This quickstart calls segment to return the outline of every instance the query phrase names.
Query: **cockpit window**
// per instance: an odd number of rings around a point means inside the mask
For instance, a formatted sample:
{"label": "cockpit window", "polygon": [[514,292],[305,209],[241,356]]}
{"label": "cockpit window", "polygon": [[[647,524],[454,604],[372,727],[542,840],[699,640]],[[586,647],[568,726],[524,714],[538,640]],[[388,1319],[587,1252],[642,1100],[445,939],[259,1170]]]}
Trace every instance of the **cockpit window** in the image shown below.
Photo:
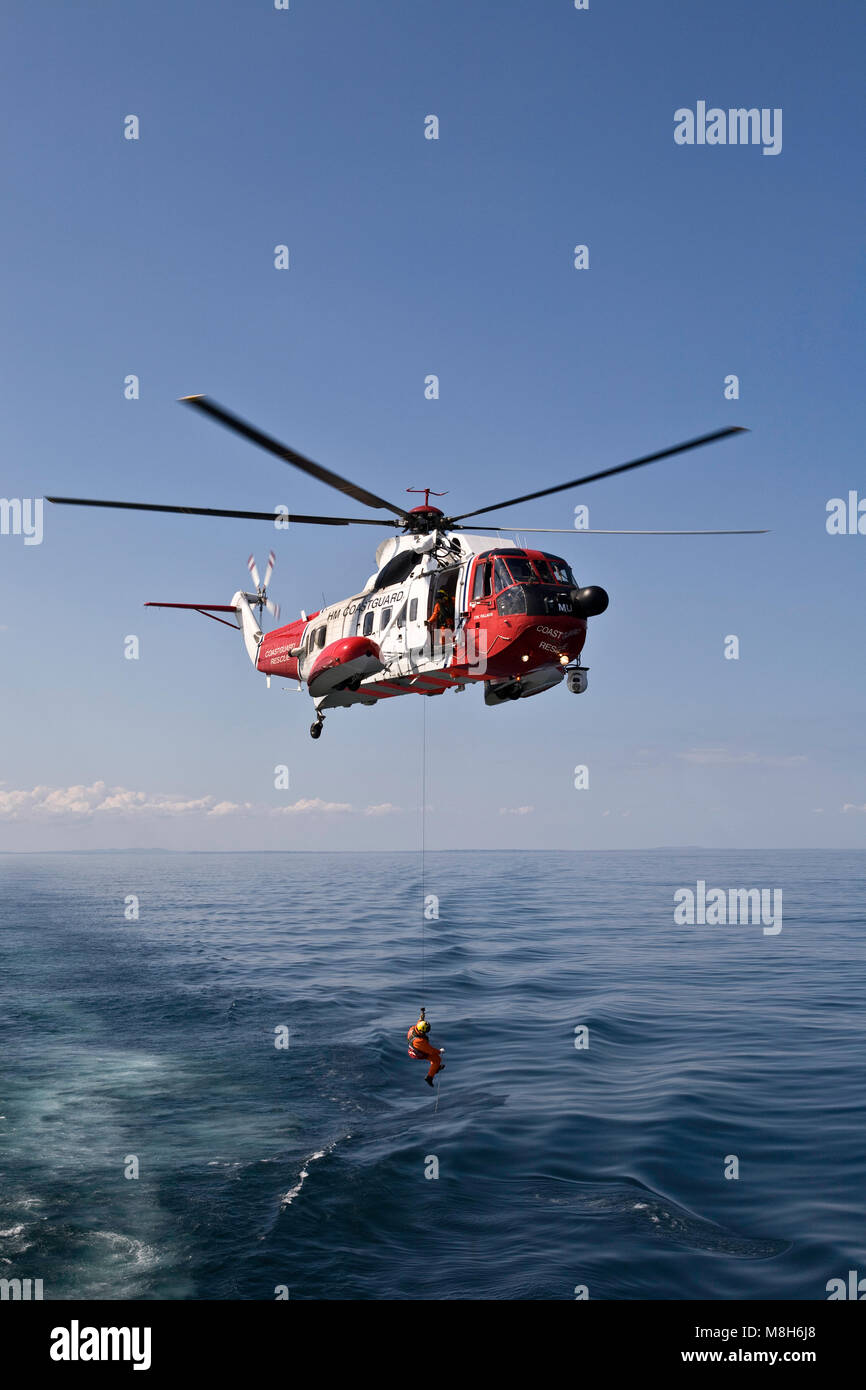
{"label": "cockpit window", "polygon": [[550,568],[546,559],[542,557],[536,559],[535,563],[539,573],[543,582],[548,583],[556,582],[554,575]]}
{"label": "cockpit window", "polygon": [[575,585],[575,581],[569,566],[565,561],[558,557],[548,554],[545,557],[553,573],[557,583]]}
{"label": "cockpit window", "polygon": [[515,583],[538,583],[538,578],[530,561],[523,557],[508,557],[507,566]]}

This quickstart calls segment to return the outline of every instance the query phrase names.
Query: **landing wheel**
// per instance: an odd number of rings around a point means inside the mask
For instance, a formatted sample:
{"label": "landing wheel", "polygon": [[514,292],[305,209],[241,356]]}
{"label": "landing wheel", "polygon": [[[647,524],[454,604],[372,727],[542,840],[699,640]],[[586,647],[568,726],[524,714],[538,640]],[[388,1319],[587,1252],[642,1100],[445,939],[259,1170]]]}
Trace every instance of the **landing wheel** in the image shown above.
{"label": "landing wheel", "polygon": [[310,730],[310,734],[313,739],[318,739],[321,735],[323,731],[323,720],[319,720],[311,725]]}

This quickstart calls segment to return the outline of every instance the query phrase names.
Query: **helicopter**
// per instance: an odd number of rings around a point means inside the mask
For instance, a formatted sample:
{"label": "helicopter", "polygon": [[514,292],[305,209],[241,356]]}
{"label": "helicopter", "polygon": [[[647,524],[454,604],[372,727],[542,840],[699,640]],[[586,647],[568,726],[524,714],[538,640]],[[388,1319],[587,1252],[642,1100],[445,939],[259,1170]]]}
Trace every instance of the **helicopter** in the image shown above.
{"label": "helicopter", "polygon": [[[547,551],[503,538],[503,530],[521,535],[584,534],[573,529],[474,524],[474,518],[614,476],[748,431],[732,425],[613,467],[457,515],[447,514],[430,501],[432,489],[406,488],[409,493],[424,493],[423,504],[402,507],[327,469],[260,430],[205,395],[193,395],[180,400],[265,451],[385,517],[345,517],[236,510],[51,496],[45,499],[55,504],[270,521],[278,525],[371,526],[394,529],[375,550],[375,570],[358,593],[264,633],[261,625],[265,609],[279,622],[279,607],[267,596],[276,556],[271,552],[262,578],[251,555],[248,565],[255,591],[237,590],[229,604],[149,602],[145,607],[190,609],[240,630],[247,654],[257,672],[304,685],[316,709],[310,736],[320,738],[327,709],[366,706],[411,693],[433,696],[482,684],[486,706],[495,707],[543,693],[565,682],[573,694],[586,692],[589,669],[580,663],[589,621],[606,611],[610,597],[600,585],[579,586],[567,561]],[[767,534],[765,530],[655,531],[594,531],[590,534],[691,535]]]}

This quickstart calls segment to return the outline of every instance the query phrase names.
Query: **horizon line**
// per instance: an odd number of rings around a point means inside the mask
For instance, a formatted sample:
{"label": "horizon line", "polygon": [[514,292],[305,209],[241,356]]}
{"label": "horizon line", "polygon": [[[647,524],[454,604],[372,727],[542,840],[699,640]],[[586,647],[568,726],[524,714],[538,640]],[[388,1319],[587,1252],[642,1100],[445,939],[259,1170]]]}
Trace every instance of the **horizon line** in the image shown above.
{"label": "horizon line", "polygon": [[[524,853],[547,854],[699,852],[721,853],[739,853],[750,852],[773,853],[814,852],[841,853],[866,853],[866,846],[832,846],[796,845],[771,847],[765,846],[734,846],[674,845],[637,847],[556,848],[520,847],[444,847],[436,849],[427,847],[426,853],[470,853],[503,854]],[[421,855],[422,849],[383,850],[360,847],[352,849],[182,849],[154,846],[148,847],[137,846],[133,847],[107,847],[91,849],[0,849],[0,855],[51,854],[215,854],[224,855],[269,854],[332,854]]]}

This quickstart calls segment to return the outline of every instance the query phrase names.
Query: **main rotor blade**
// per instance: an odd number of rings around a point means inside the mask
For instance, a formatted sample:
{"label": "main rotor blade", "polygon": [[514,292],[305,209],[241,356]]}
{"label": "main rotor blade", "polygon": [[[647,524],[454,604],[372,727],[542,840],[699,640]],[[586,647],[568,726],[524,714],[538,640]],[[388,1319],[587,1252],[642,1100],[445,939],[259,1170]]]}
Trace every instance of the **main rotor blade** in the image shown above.
{"label": "main rotor blade", "polygon": [[512,505],[546,496],[646,465],[673,455],[693,449],[741,432],[749,432],[740,427],[728,427],[723,429],[614,467],[583,476],[572,481],[544,489],[505,501],[480,508],[474,511],[450,518],[451,522],[459,522],[497,508],[504,508]]}
{"label": "main rotor blade", "polygon": [[380,527],[399,526],[401,522],[388,519],[360,518],[344,518],[325,516],[287,514],[280,512],[251,511],[153,504],[97,499],[87,499],[51,496],[44,499],[54,504],[115,508],[122,509],[243,519],[249,519],[335,526],[362,524]]}
{"label": "main rotor blade", "polygon": [[206,396],[195,395],[181,398],[181,402],[194,407],[253,443],[353,499],[376,509],[386,509],[403,520],[406,509],[398,507],[366,489],[325,468],[259,430]]}
{"label": "main rotor blade", "polygon": [[[580,528],[543,528],[503,525],[498,527],[490,526],[479,526],[471,529],[482,531],[502,531],[541,534],[568,534],[572,535],[593,534],[616,535],[738,535],[769,534],[769,528],[757,529],[713,530],[639,530]],[[462,530],[469,528],[457,527]]]}

